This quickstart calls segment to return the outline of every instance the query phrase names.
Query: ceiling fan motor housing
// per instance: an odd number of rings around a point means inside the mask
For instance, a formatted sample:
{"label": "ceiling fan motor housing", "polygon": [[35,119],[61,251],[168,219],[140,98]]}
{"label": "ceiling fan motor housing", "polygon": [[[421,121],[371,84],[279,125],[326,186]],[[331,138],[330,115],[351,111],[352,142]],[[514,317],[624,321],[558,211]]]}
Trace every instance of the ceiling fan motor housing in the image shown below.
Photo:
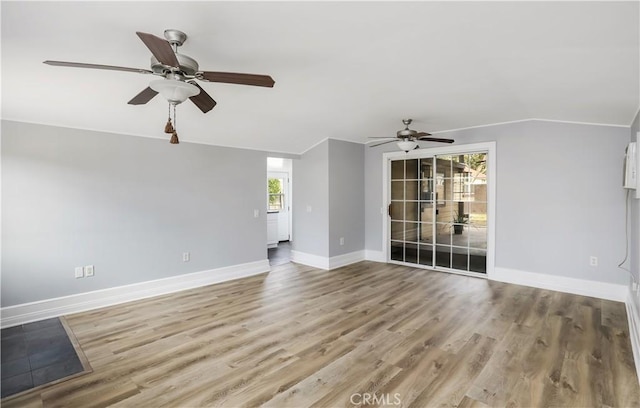
{"label": "ceiling fan motor housing", "polygon": [[402,129],[404,130],[397,131],[397,137],[400,138],[410,138],[414,137],[417,133],[417,131],[409,129]]}
{"label": "ceiling fan motor housing", "polygon": [[403,119],[402,121],[405,126],[405,129],[398,131],[397,132],[397,137],[403,139],[407,139],[412,140],[414,136],[415,137],[418,132],[414,130],[409,129],[408,126],[412,123],[412,119]]}
{"label": "ceiling fan motor housing", "polygon": [[[179,67],[180,71],[183,75],[193,77],[199,70],[199,66],[196,60],[188,56],[176,52],[175,54],[177,59],[179,63]],[[161,63],[153,56],[151,58],[151,69],[154,74],[158,74],[163,75],[167,73],[172,71],[171,68],[166,66]]]}

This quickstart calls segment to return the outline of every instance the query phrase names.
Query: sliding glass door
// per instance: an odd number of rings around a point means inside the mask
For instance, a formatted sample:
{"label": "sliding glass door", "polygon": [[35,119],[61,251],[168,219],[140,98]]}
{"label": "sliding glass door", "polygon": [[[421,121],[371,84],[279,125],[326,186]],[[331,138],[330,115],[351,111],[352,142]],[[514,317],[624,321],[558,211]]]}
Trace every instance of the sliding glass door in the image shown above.
{"label": "sliding glass door", "polygon": [[433,185],[432,158],[423,158],[425,159],[391,160],[391,203],[389,207],[390,223],[390,259],[394,261],[427,265],[432,266],[433,250],[433,236],[434,220],[431,208],[433,207],[432,196]]}
{"label": "sliding glass door", "polygon": [[474,151],[457,154],[429,155],[425,154],[421,157],[401,157],[389,159],[389,166],[389,260],[393,262],[420,265],[426,267],[470,273],[487,273],[488,213],[488,196],[487,151]]}

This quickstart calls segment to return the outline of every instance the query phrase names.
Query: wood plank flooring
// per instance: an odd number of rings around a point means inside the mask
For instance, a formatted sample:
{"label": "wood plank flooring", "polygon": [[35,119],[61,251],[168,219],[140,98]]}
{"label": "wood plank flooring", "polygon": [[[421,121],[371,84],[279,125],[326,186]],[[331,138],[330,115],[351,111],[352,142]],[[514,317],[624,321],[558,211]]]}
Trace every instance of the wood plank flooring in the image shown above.
{"label": "wood plank flooring", "polygon": [[253,406],[284,407],[346,407],[359,405],[421,407],[443,406],[472,407],[533,407],[554,406],[579,407],[640,407],[640,387],[635,371],[624,304],[597,299],[388,264],[363,262],[330,272],[293,264],[280,265],[267,274],[65,317],[93,368],[92,373],[2,401],[2,407],[230,407]]}

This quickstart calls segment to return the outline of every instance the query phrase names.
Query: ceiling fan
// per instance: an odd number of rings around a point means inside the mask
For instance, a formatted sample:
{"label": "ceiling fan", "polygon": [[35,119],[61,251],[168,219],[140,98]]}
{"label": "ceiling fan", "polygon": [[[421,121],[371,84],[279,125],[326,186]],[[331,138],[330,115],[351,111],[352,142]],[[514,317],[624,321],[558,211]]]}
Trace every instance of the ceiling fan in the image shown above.
{"label": "ceiling fan", "polygon": [[392,139],[386,141],[370,145],[370,147],[374,147],[389,143],[396,142],[400,149],[406,152],[419,148],[417,142],[418,140],[444,143],[454,143],[453,139],[438,138],[430,137],[431,134],[424,132],[419,132],[409,129],[409,125],[412,123],[412,119],[403,119],[402,121],[405,126],[405,129],[397,131],[396,138],[384,137],[371,137],[369,138],[382,139]]}
{"label": "ceiling fan", "polygon": [[[207,71],[201,71],[196,60],[184,54],[178,53],[178,47],[182,46],[187,39],[187,35],[179,30],[169,29],[164,31],[165,40],[149,33],[135,32],[152,54],[150,69],[145,69],[95,64],[46,60],[45,64],[56,66],[112,70],[156,75],[165,78],[153,81],[143,90],[131,99],[127,104],[136,105],[146,104],[159,93],[167,100],[174,110],[174,126],[175,124],[175,106],[183,102],[188,98],[204,113],[209,112],[217,103],[195,80],[206,82],[215,82],[267,87],[273,87],[275,82],[269,75]],[[164,132],[173,134],[171,143],[178,143],[177,136],[170,117]]]}

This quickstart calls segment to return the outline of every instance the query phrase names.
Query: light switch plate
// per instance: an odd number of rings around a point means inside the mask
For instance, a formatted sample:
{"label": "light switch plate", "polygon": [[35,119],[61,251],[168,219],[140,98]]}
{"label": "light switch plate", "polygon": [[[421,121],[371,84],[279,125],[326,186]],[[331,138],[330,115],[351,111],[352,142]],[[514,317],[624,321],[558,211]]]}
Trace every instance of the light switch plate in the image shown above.
{"label": "light switch plate", "polygon": [[84,267],[84,273],[86,277],[90,277],[94,276],[94,266],[92,265],[88,265]]}

